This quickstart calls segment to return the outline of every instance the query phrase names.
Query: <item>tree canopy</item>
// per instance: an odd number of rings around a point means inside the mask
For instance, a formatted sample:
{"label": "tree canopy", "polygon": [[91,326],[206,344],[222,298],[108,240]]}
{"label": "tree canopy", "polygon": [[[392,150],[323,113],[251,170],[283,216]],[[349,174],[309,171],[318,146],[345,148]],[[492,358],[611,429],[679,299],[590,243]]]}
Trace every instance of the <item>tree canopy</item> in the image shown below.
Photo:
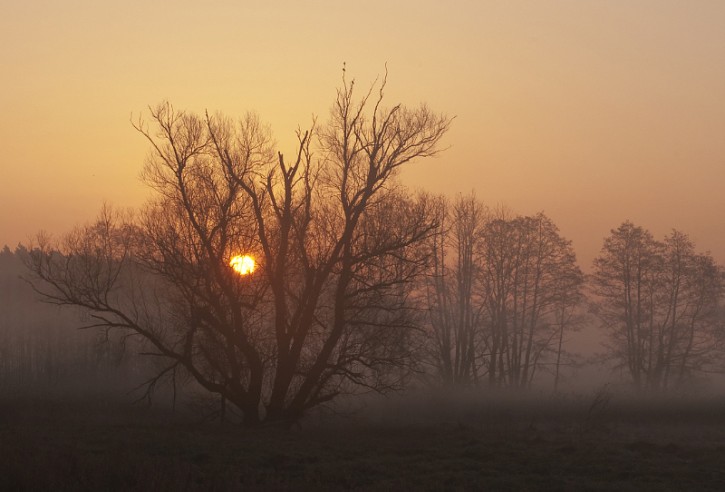
{"label": "tree canopy", "polygon": [[[419,245],[435,231],[430,199],[401,192],[394,179],[398,169],[416,159],[434,156],[452,120],[425,107],[383,106],[386,78],[358,97],[354,82],[345,79],[337,92],[328,123],[297,132],[297,149],[290,159],[274,149],[271,131],[252,113],[236,121],[221,115],[196,115],[163,103],[150,109],[149,117],[134,124],[152,147],[142,175],[155,195],[140,212],[130,215],[104,209],[95,223],[77,229],[57,244],[41,240],[32,253],[31,266],[42,283],[36,284],[48,299],[89,309],[95,326],[122,330],[145,339],[151,352],[169,361],[157,377],[183,371],[210,392],[218,393],[240,409],[245,423],[295,420],[308,409],[360,387],[381,391],[399,386],[413,362],[407,340],[416,324],[408,302],[411,285],[427,265],[426,250]],[[229,265],[230,259],[242,253],[257,259],[259,266],[251,275],[239,276]]]}

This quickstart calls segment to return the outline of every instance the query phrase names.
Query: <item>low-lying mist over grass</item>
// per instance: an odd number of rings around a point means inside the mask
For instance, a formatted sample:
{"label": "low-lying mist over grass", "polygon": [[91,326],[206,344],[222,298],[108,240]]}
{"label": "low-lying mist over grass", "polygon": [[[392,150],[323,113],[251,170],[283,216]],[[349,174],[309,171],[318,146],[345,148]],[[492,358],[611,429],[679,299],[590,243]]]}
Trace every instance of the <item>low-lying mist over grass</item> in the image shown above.
{"label": "low-lying mist over grass", "polygon": [[703,421],[725,417],[725,395],[714,387],[709,391],[671,393],[645,395],[626,389],[605,385],[588,391],[553,393],[530,390],[496,390],[476,388],[448,388],[412,390],[386,396],[369,395],[339,402],[336,406],[309,418],[305,422],[330,422],[393,425],[412,425],[448,422],[468,425],[495,426],[507,420],[513,423],[554,422],[579,422],[589,419],[614,423],[633,423],[672,419]]}
{"label": "low-lying mist over grass", "polygon": [[[484,377],[474,384],[442,384],[433,366],[422,363],[404,378],[404,388],[382,394],[372,391],[354,391],[311,409],[298,419],[259,426],[242,426],[243,416],[227,399],[208,391],[180,370],[155,379],[166,368],[163,357],[142,355],[150,350],[139,338],[99,329],[77,330],[91,319],[87,312],[40,303],[27,283],[18,278],[26,273],[17,253],[1,253],[0,287],[4,294],[0,319],[0,441],[0,490],[481,490],[721,490],[725,483],[725,396],[721,375],[705,373],[666,389],[637,390],[627,372],[599,354],[604,336],[592,326],[581,327],[564,339],[566,352],[556,372],[551,364],[541,364],[536,380],[525,389],[496,388]],[[268,410],[261,405],[258,412],[263,418]]]}
{"label": "low-lying mist over grass", "polygon": [[531,392],[499,392],[451,389],[417,390],[388,397],[370,396],[338,402],[334,409],[322,409],[288,429],[276,427],[246,429],[234,424],[198,419],[198,407],[181,404],[174,410],[160,399],[150,406],[129,403],[128,399],[87,387],[86,392],[46,394],[6,393],[0,400],[0,481],[2,489],[105,490],[481,490],[720,490],[725,481],[725,397],[712,395],[650,396],[614,392],[605,387],[587,393],[554,395]]}

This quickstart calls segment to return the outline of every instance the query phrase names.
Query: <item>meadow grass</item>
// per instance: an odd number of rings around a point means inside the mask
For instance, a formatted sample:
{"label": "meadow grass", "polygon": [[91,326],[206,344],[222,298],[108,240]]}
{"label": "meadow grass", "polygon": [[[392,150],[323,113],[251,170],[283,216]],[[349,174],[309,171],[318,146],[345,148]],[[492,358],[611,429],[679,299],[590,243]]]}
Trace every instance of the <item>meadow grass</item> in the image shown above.
{"label": "meadow grass", "polygon": [[0,490],[562,490],[725,490],[725,399],[707,398],[685,402],[674,398],[630,399],[612,397],[596,405],[596,395],[547,398],[533,396],[456,394],[443,391],[368,401],[343,415],[317,415],[290,429],[244,429],[234,424],[198,423],[188,414],[172,413],[167,409],[150,409],[117,398],[8,395],[0,398]]}

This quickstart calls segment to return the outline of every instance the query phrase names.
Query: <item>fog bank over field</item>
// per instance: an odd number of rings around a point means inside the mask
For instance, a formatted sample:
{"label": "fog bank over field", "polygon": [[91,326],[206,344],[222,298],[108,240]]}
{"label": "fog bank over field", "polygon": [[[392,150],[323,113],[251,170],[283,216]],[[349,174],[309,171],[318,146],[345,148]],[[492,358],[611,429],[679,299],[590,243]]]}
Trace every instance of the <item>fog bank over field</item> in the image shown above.
{"label": "fog bank over field", "polygon": [[[532,388],[524,390],[499,390],[482,386],[443,386],[424,374],[412,377],[407,390],[385,396],[372,394],[347,397],[314,413],[305,422],[321,422],[338,414],[339,422],[406,423],[429,423],[437,421],[485,421],[489,415],[534,418],[537,413],[548,418],[560,412],[563,418],[585,415],[593,405],[606,402],[607,412],[649,410],[663,416],[703,412],[722,407],[724,377],[713,373],[688,385],[665,394],[644,394],[634,390],[623,371],[595,360],[605,336],[593,325],[567,336],[567,350],[577,353],[575,362],[563,370],[559,392],[553,393],[553,374],[544,375]],[[142,346],[130,339],[124,348],[118,338],[107,338],[102,331],[77,329],[89,320],[80,310],[60,307],[41,302],[25,280],[29,273],[20,259],[24,252],[9,253],[0,253],[0,314],[0,387],[5,395],[30,396],[52,398],[110,398],[114,401],[130,403],[143,395],[142,383],[155,374],[154,358],[139,355]],[[199,388],[180,378],[177,382],[177,411],[193,418],[218,412],[219,399],[202,397]],[[171,409],[175,395],[167,379],[159,384],[152,399],[154,407]]]}

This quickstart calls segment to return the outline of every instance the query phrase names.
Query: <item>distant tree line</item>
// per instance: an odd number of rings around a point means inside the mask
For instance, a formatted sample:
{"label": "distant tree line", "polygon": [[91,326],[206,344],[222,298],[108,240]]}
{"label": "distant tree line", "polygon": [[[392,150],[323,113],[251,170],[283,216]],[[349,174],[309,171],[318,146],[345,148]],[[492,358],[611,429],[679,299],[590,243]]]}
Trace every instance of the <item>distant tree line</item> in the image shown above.
{"label": "distant tree line", "polygon": [[28,277],[27,261],[29,253],[22,245],[12,251],[6,246],[0,252],[0,387],[9,388],[53,387],[59,385],[64,387],[102,384],[109,375],[119,373],[126,377],[145,364],[130,352],[125,351],[116,334],[97,330],[77,330],[87,319],[87,313],[79,309],[63,309],[59,306],[40,302],[39,298],[24,278]]}
{"label": "distant tree line", "polygon": [[485,383],[499,387],[529,387],[541,370],[548,368],[554,374],[555,386],[559,384],[560,368],[568,356],[564,351],[565,334],[579,326],[584,276],[577,265],[571,243],[562,237],[554,223],[543,213],[532,216],[514,216],[501,212],[490,211],[474,197],[460,197],[452,203],[441,197],[437,216],[438,232],[431,240],[432,268],[425,284],[430,339],[429,350],[432,364],[443,381],[456,384]]}
{"label": "distant tree line", "polygon": [[571,363],[575,354],[565,351],[566,336],[586,323],[600,322],[607,335],[606,358],[625,372],[638,389],[660,390],[687,384],[699,377],[725,369],[725,317],[722,306],[724,272],[709,253],[698,253],[688,235],[676,230],[658,242],[648,231],[627,221],[610,233],[593,265],[593,273],[587,280],[579,269],[570,241],[562,238],[553,222],[542,213],[527,218],[489,210],[472,196],[458,198],[453,203],[441,198],[437,216],[438,232],[431,240],[431,271],[424,284],[430,342],[427,346],[428,361],[441,381],[457,384],[486,383],[493,386],[528,387],[541,372],[553,375],[555,389],[559,383],[562,365]]}
{"label": "distant tree line", "polygon": [[[310,409],[346,393],[396,390],[418,376],[447,384],[530,387],[545,373],[558,386],[562,369],[574,356],[566,350],[567,335],[580,327],[591,310],[609,332],[609,357],[627,369],[634,383],[645,388],[668,388],[722,363],[722,271],[708,254],[697,253],[685,235],[677,232],[658,243],[644,230],[626,222],[607,239],[589,280],[581,273],[571,244],[547,215],[520,216],[487,208],[473,196],[450,199],[406,192],[394,179],[399,169],[414,160],[436,155],[452,120],[425,107],[384,106],[385,79],[358,95],[354,82],[343,78],[327,123],[297,133],[298,146],[291,158],[275,151],[270,131],[254,114],[235,122],[221,115],[195,115],[162,103],[135,126],[151,147],[142,178],[155,191],[154,198],[138,213],[124,213],[105,207],[95,222],[80,227],[56,242],[41,235],[25,254],[36,290],[49,302],[82,309],[91,327],[144,341],[143,351],[163,361],[149,387],[166,378],[188,378],[238,409],[245,424],[294,421]],[[242,277],[229,266],[230,259],[241,253],[257,258],[259,269]]]}

